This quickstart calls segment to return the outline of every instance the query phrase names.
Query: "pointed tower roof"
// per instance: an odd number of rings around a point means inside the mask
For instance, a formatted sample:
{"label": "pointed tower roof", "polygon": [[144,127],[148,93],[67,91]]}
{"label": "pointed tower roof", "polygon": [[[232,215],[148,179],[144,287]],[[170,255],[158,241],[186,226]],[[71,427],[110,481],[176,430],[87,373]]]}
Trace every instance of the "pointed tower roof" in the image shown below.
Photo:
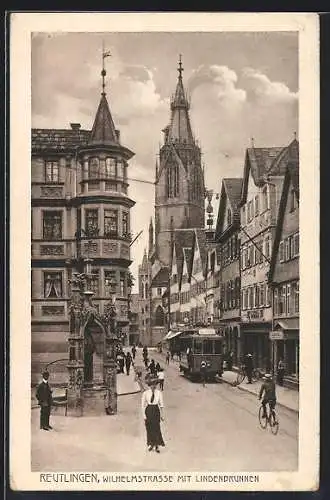
{"label": "pointed tower roof", "polygon": [[89,141],[89,144],[100,145],[119,145],[118,132],[116,131],[109,107],[105,92],[102,92],[100,102],[96,114],[94,122]]}
{"label": "pointed tower roof", "polygon": [[178,71],[179,75],[175,93],[171,101],[171,120],[168,129],[166,127],[166,142],[194,143],[194,140],[191,127],[189,115],[189,103],[187,99],[183,84],[182,73],[184,70],[182,65],[181,54],[179,60]]}

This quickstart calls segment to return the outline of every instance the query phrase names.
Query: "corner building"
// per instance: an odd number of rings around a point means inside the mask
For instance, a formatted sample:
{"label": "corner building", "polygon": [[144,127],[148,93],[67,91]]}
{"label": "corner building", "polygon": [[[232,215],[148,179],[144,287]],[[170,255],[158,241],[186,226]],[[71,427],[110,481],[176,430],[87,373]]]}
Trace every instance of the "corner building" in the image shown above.
{"label": "corner building", "polygon": [[[84,259],[92,259],[92,279],[89,288],[94,292],[93,301],[98,311],[102,315],[106,302],[115,299],[118,331],[124,339],[128,337],[128,305],[131,228],[130,223],[130,210],[135,203],[128,195],[128,181],[127,176],[128,160],[135,154],[121,144],[119,131],[115,127],[108,104],[103,81],[103,90],[92,130],[82,130],[79,124],[71,124],[71,129],[32,129],[32,229],[31,286],[32,300],[31,304],[32,340],[32,383],[37,383],[41,370],[50,362],[62,359],[64,364],[55,363],[52,368],[53,381],[58,384],[66,380],[67,334],[69,329],[68,312],[70,295],[69,282],[73,272],[84,272]],[[90,330],[93,341],[93,352],[94,374],[98,371],[96,365],[101,363],[102,335],[97,325],[91,325]]]}

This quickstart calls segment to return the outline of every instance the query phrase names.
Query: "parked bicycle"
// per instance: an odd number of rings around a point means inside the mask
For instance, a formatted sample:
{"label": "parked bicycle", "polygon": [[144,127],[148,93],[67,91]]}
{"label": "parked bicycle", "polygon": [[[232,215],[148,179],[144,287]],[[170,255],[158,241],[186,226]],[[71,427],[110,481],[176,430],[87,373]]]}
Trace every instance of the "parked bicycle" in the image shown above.
{"label": "parked bicycle", "polygon": [[[234,381],[234,385],[239,385],[247,378],[247,374],[246,369],[244,365],[241,365],[238,372],[237,373],[237,377],[235,383]],[[261,379],[264,375],[262,371],[257,368],[254,368],[252,372],[252,382],[255,382]]]}
{"label": "parked bicycle", "polygon": [[262,429],[266,429],[266,428],[268,424],[272,432],[275,436],[278,432],[279,428],[279,423],[278,418],[276,414],[275,409],[271,408],[270,408],[269,404],[267,404],[266,409],[266,414],[264,417],[264,411],[262,403],[259,408],[258,419],[259,419],[259,423]]}

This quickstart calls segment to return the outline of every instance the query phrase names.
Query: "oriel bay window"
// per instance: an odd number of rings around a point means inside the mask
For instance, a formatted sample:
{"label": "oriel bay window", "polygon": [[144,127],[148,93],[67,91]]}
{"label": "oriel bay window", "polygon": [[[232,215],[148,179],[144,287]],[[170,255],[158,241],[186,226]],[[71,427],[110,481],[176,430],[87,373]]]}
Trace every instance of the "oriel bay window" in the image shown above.
{"label": "oriel bay window", "polygon": [[86,209],[85,212],[85,229],[87,236],[97,236],[99,232],[98,213],[98,209]]}
{"label": "oriel bay window", "polygon": [[45,182],[48,183],[58,183],[59,181],[59,165],[57,161],[46,161],[45,164]]}
{"label": "oriel bay window", "polygon": [[104,210],[104,236],[109,238],[110,237],[114,237],[118,235],[118,211],[113,209],[106,209],[108,210]]}
{"label": "oriel bay window", "polygon": [[99,159],[97,158],[92,158],[89,163],[89,170],[88,175],[89,179],[95,179],[99,178]]}
{"label": "oriel bay window", "polygon": [[46,271],[48,272],[44,272],[44,297],[47,298],[58,298],[62,297],[63,292],[62,289],[62,273],[60,272],[50,272]]}
{"label": "oriel bay window", "polygon": [[105,170],[106,177],[116,177],[116,162],[115,158],[112,158],[108,157],[107,159],[106,157]]}
{"label": "oriel bay window", "polygon": [[43,240],[62,240],[62,211],[43,211]]}

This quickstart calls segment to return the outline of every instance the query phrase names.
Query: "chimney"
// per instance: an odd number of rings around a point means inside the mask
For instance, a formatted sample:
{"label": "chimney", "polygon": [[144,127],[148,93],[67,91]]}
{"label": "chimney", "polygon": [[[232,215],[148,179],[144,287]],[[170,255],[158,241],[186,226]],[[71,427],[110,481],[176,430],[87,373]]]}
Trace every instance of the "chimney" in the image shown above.
{"label": "chimney", "polygon": [[81,126],[81,124],[79,123],[70,123],[71,129],[75,131],[76,131],[80,130]]}
{"label": "chimney", "polygon": [[117,141],[120,142],[120,131],[119,130],[115,130]]}

